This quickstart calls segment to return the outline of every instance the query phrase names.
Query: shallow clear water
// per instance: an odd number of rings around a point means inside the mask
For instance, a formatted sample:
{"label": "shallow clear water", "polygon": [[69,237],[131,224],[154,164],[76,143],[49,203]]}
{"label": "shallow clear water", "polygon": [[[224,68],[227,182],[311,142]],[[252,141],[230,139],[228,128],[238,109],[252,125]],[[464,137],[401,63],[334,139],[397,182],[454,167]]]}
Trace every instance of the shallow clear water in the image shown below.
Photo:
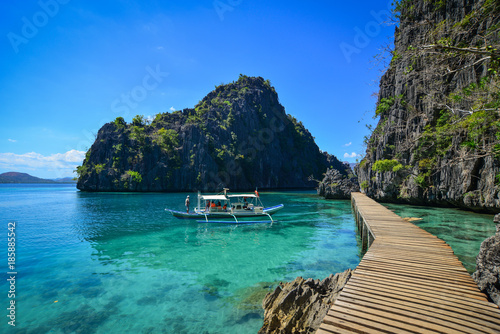
{"label": "shallow clear water", "polygon": [[496,229],[493,219],[494,215],[485,214],[481,214],[450,208],[440,208],[404,205],[388,204],[383,204],[402,217],[409,217],[422,218],[422,220],[412,222],[416,225],[431,233],[447,242],[452,248],[455,254],[464,265],[470,274],[475,271],[476,264],[475,260],[480,248],[481,242],[495,233]]}
{"label": "shallow clear water", "polygon": [[[266,205],[285,204],[285,208],[274,216],[277,222],[245,225],[203,224],[175,219],[165,211],[166,207],[182,211],[186,194],[92,194],[79,192],[71,185],[0,185],[0,240],[7,240],[8,222],[15,221],[17,238],[16,263],[16,333],[256,333],[262,324],[261,302],[265,294],[281,281],[291,280],[298,276],[320,278],[357,266],[360,256],[354,221],[348,201],[330,201],[319,198],[312,192],[277,192],[260,194]],[[479,215],[458,210],[398,205],[387,205],[401,216],[425,218],[416,224],[447,241],[469,270],[475,266],[474,261],[481,242],[495,231],[491,215]],[[0,284],[2,307],[8,308],[8,286],[3,278]],[[3,242],[0,258],[3,274],[7,272],[7,244]],[[4,313],[4,323],[0,324],[0,333],[10,330]]]}
{"label": "shallow clear water", "polygon": [[[0,185],[0,239],[6,241],[8,221],[15,221],[17,238],[16,333],[256,333],[262,324],[261,302],[265,294],[280,281],[293,280],[296,276],[323,278],[333,273],[356,267],[360,255],[349,201],[325,201],[311,192],[264,193],[260,195],[267,206],[284,203],[286,207],[275,215],[276,223],[240,225],[220,224],[203,224],[175,219],[165,211],[165,207],[182,210],[186,194],[95,194],[78,192],[72,185]],[[2,304],[8,307],[6,280],[1,280]],[[0,253],[2,268],[7,268],[7,245],[3,243],[5,250]],[[5,323],[0,325],[0,333],[8,326],[3,314]]]}

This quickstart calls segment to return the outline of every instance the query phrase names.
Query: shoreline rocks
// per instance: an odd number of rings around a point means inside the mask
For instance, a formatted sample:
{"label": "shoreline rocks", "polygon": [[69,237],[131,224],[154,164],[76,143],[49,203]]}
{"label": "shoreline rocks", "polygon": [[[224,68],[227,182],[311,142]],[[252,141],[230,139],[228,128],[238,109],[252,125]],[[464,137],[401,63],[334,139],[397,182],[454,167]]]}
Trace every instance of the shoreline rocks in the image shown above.
{"label": "shoreline rocks", "polygon": [[486,294],[491,301],[500,306],[500,214],[497,214],[494,219],[496,226],[496,233],[482,242],[479,253],[476,259],[476,272],[474,272],[472,276],[481,291]]}
{"label": "shoreline rocks", "polygon": [[319,327],[324,317],[351,276],[354,271],[349,269],[341,273],[333,274],[322,280],[305,279],[301,277],[297,277],[294,281],[282,283],[272,292],[267,294],[263,302],[263,307],[265,311],[264,318],[264,323],[258,334],[274,334],[297,333],[305,334],[314,333]]}

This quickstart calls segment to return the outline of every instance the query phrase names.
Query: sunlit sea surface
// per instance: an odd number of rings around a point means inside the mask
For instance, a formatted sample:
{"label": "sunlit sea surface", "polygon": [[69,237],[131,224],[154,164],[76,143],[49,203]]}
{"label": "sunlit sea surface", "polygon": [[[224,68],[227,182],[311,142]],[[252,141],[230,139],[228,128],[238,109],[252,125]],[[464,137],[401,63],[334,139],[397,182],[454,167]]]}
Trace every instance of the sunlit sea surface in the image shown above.
{"label": "sunlit sea surface", "polygon": [[[262,201],[268,206],[284,203],[285,208],[274,216],[276,222],[244,225],[198,223],[174,218],[164,208],[183,210],[186,194],[147,193],[143,194],[84,193],[76,190],[74,185],[55,186],[39,185],[1,185],[0,192],[1,239],[4,250],[1,254],[3,272],[7,273],[7,223],[16,222],[17,246],[16,333],[256,333],[262,325],[263,313],[261,305],[263,297],[281,281],[293,280],[297,276],[320,278],[357,266],[359,258],[355,227],[349,201],[326,201],[309,192],[261,193]],[[4,313],[0,331],[8,329],[6,311],[8,304],[6,280],[0,284]]]}
{"label": "sunlit sea surface", "polygon": [[[173,218],[164,208],[183,210],[186,194],[81,193],[72,185],[0,185],[0,236],[4,250],[0,255],[4,276],[7,272],[7,244],[8,222],[16,222],[16,329],[13,333],[254,333],[262,326],[263,312],[261,305],[263,297],[281,281],[287,281],[299,276],[323,279],[330,274],[356,267],[361,259],[350,201],[333,201],[321,199],[312,192],[275,192],[261,193],[262,200],[268,206],[284,203],[285,208],[273,216],[276,222],[244,225],[199,223]],[[491,216],[476,215],[450,209],[437,209],[390,205],[399,215],[425,218],[416,224],[447,240],[462,258],[473,260],[482,240],[495,232]],[[6,280],[1,280],[0,287],[4,323],[0,323],[0,333],[9,332],[7,313],[8,302]]]}

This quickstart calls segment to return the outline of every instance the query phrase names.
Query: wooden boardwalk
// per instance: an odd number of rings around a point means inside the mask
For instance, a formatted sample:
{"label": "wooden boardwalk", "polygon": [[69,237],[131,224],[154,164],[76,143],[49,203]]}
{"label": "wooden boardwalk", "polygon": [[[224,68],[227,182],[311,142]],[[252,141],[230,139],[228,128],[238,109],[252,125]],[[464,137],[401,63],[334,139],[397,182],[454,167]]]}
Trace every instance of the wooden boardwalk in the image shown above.
{"label": "wooden boardwalk", "polygon": [[352,200],[362,238],[371,245],[359,265],[318,329],[317,334],[346,333],[500,333],[500,312],[498,307],[487,300],[453,252],[450,246],[440,239],[401,218],[391,211],[361,193],[352,193]]}

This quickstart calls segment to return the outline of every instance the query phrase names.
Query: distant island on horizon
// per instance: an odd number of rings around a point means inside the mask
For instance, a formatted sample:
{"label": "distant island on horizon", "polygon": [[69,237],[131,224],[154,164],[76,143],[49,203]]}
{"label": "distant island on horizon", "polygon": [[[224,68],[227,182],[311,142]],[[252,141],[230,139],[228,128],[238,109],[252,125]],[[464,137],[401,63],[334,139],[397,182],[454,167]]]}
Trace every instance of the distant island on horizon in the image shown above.
{"label": "distant island on horizon", "polygon": [[36,177],[26,173],[14,172],[8,172],[0,174],[0,184],[48,184],[72,183],[77,183],[72,177],[59,178],[55,179],[45,179]]}

